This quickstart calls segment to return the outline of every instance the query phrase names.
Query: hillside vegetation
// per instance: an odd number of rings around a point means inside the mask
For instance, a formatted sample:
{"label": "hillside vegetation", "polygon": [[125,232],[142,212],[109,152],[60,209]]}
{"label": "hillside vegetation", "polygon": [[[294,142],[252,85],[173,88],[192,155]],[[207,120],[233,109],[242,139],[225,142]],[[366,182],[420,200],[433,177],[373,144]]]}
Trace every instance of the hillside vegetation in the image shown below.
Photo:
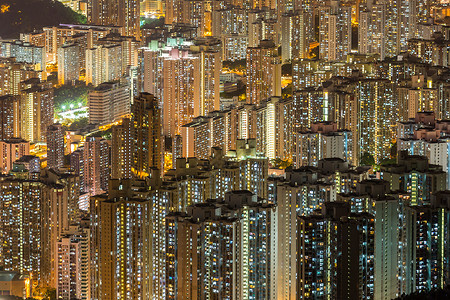
{"label": "hillside vegetation", "polygon": [[18,38],[20,33],[31,32],[35,29],[41,29],[45,26],[53,26],[62,23],[85,23],[85,17],[75,12],[58,1],[48,0],[0,0],[0,37],[4,39],[14,38]]}

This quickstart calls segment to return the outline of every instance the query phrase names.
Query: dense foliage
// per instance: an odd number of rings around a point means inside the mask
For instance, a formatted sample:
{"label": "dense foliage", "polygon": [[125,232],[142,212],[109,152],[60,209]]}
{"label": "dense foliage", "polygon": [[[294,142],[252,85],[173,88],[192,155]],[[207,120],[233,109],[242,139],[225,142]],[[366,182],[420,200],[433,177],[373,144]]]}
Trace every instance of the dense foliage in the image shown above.
{"label": "dense foliage", "polygon": [[68,130],[72,131],[76,131],[85,128],[89,123],[89,118],[79,118],[81,119],[74,120],[69,127]]}
{"label": "dense foliage", "polygon": [[373,155],[369,153],[365,152],[362,156],[361,159],[360,164],[364,166],[375,166],[375,159]]}
{"label": "dense foliage", "polygon": [[450,286],[448,286],[443,289],[437,289],[425,292],[416,292],[412,294],[408,295],[404,295],[396,299],[397,300],[423,300],[444,299],[450,299]]}
{"label": "dense foliage", "polygon": [[58,1],[50,0],[0,0],[0,38],[19,38],[19,33],[30,32],[36,29],[41,29],[45,26],[53,26],[62,23],[85,23],[86,21],[85,17],[75,12]]}
{"label": "dense foliage", "polygon": [[292,64],[290,63],[286,64],[283,64],[282,67],[282,76],[292,76]]}
{"label": "dense foliage", "polygon": [[55,111],[58,112],[63,111],[69,109],[71,103],[75,107],[79,107],[81,102],[81,106],[86,106],[87,102],[88,92],[93,88],[88,86],[82,85],[77,86],[62,86],[59,88],[55,89],[54,102]]}
{"label": "dense foliage", "polygon": [[232,70],[241,70],[241,71],[246,69],[246,60],[244,59],[240,60],[230,61],[223,61],[223,67]]}
{"label": "dense foliage", "polygon": [[146,28],[151,29],[164,26],[165,22],[165,18],[164,17],[158,18],[149,18],[141,17],[141,28]]}
{"label": "dense foliage", "polygon": [[290,158],[283,159],[279,158],[277,158],[271,160],[271,164],[273,168],[281,169],[285,169],[291,167],[293,163],[292,159]]}

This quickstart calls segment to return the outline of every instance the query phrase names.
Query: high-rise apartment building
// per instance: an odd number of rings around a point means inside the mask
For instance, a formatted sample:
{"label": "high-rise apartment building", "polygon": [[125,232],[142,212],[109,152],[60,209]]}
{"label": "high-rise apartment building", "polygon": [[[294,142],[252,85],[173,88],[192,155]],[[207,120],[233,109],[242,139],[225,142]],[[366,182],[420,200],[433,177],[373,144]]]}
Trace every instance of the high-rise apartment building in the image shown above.
{"label": "high-rise apartment building", "polygon": [[24,88],[20,92],[20,127],[21,137],[26,140],[32,142],[46,142],[47,128],[54,123],[54,110],[53,103],[54,91],[51,82],[41,82],[37,81],[23,84]]}
{"label": "high-rise apartment building", "polygon": [[39,179],[49,185],[61,185],[67,188],[67,192],[68,198],[67,203],[64,203],[62,209],[67,209],[67,212],[64,211],[64,214],[60,214],[60,218],[65,220],[67,214],[68,222],[69,224],[73,224],[78,222],[81,216],[80,211],[79,203],[80,199],[80,176],[70,173],[61,173],[61,171],[56,170],[52,169],[52,170],[45,168],[41,173]]}
{"label": "high-rise apartment building", "polygon": [[293,103],[294,125],[297,130],[307,131],[315,122],[330,121],[330,116],[332,112],[331,107],[331,101],[329,101],[330,93],[325,89],[321,87],[307,87],[307,88],[296,90],[293,94]]}
{"label": "high-rise apartment building", "polygon": [[256,151],[256,140],[252,139],[240,139],[236,141],[236,150],[230,152],[226,155],[225,160],[229,162],[224,165],[223,172],[225,176],[229,176],[234,179],[227,180],[226,184],[224,184],[222,193],[228,190],[247,190],[263,198],[267,198],[267,187],[268,165],[268,160],[266,157],[259,155]]}
{"label": "high-rise apartment building", "polygon": [[22,139],[18,138],[13,138],[0,141],[0,172],[4,174],[8,173],[12,170],[14,162],[18,160],[24,156],[29,154],[30,143]]}
{"label": "high-rise apartment building", "polygon": [[170,25],[182,24],[186,24],[191,27],[195,30],[194,37],[200,37],[211,36],[212,26],[212,11],[213,5],[205,3],[201,1],[194,1],[166,0],[165,5],[166,12],[165,24]]}
{"label": "high-rise apartment building", "polygon": [[417,56],[424,62],[435,66],[439,66],[448,67],[450,64],[449,58],[448,41],[443,41],[444,37],[437,32],[433,37],[427,40],[423,39],[412,39],[408,40],[407,44],[408,48],[408,52],[413,55]]}
{"label": "high-rise apartment building", "polygon": [[386,47],[387,36],[386,29],[387,10],[386,3],[377,3],[372,5],[372,7],[362,9],[359,13],[358,40],[358,49],[361,54],[377,54],[382,61],[387,56]]}
{"label": "high-rise apartment building", "polygon": [[25,155],[20,158],[13,163],[13,167],[9,173],[15,177],[15,178],[29,180],[39,180],[40,176],[41,169],[40,158],[36,156],[30,155]]}
{"label": "high-rise apartment building", "polygon": [[352,35],[351,30],[351,6],[344,6],[338,1],[334,1],[328,6],[322,6],[318,8],[319,20],[319,58],[331,61],[340,60],[346,57],[346,56],[351,50],[351,39]]}
{"label": "high-rise apartment building", "polygon": [[375,299],[384,299],[395,298],[405,292],[403,285],[405,279],[403,274],[404,266],[402,262],[402,256],[405,250],[404,235],[402,228],[404,224],[404,208],[410,196],[396,192],[391,192],[390,185],[388,181],[376,179],[371,180],[364,180],[358,183],[356,190],[351,193],[338,194],[338,200],[348,202],[353,213],[361,213],[369,215],[374,225],[370,233],[372,235],[373,243],[372,254],[373,260],[366,260],[365,264],[371,263],[371,273],[373,277],[371,284],[366,284],[365,288],[372,293],[370,298]]}
{"label": "high-rise apartment building", "polygon": [[145,49],[142,54],[143,84],[144,91],[153,94],[160,99],[160,105],[163,110],[163,129],[164,135],[172,137],[181,134],[181,127],[192,121],[194,117],[203,116],[220,108],[219,98],[219,90],[221,66],[221,52],[216,48],[217,41],[213,39],[196,39],[194,44],[188,50],[180,44],[176,47],[176,40],[168,39],[169,50],[155,49]]}
{"label": "high-rise apartment building", "polygon": [[92,196],[108,191],[108,181],[110,177],[110,147],[106,139],[98,137],[87,137],[83,147],[81,147],[72,153],[70,158],[71,170],[75,172],[76,175],[80,176],[80,189],[81,193],[87,193]]}
{"label": "high-rise apartment building", "polygon": [[446,188],[446,184],[447,174],[443,171],[441,166],[430,164],[426,156],[409,155],[407,151],[400,151],[397,158],[397,163],[384,166],[382,166],[380,172],[381,178],[390,182],[391,190],[404,192],[410,194],[410,205],[426,205],[430,204],[431,198],[434,193],[445,190]]}
{"label": "high-rise apartment building", "polygon": [[143,178],[148,176],[152,173],[151,169],[157,169],[162,170],[162,153],[163,141],[162,143],[161,109],[159,106],[158,99],[151,94],[147,93],[141,93],[134,101],[132,108],[132,121],[134,140],[133,167],[132,172],[139,178]]}
{"label": "high-rise apartment building", "polygon": [[[76,24],[61,24],[58,26],[53,26],[43,27],[41,32],[24,33],[20,35],[22,40],[36,46],[41,46],[45,47],[47,62],[58,63],[57,50],[67,42],[70,43],[77,43],[80,48],[80,62],[84,62],[86,53],[85,50],[93,47],[95,41],[103,37],[112,32],[122,33],[124,28],[117,26],[114,24],[110,26],[89,25],[83,24],[78,25]],[[82,64],[81,68],[85,68]]]}
{"label": "high-rise apartment building", "polygon": [[269,192],[269,199],[277,203],[277,209],[278,217],[276,226],[277,230],[278,247],[276,263],[276,297],[283,299],[298,299],[298,295],[296,279],[298,275],[297,256],[297,241],[300,236],[297,228],[298,216],[308,216],[316,209],[320,208],[324,202],[328,202],[333,199],[334,189],[332,185],[324,181],[319,181],[313,170],[307,170],[306,168],[286,173],[286,181],[278,181],[270,182],[269,185],[274,185],[273,190]]}
{"label": "high-rise apartment building", "polygon": [[325,203],[321,214],[308,216],[299,216],[298,229],[299,237],[297,241],[298,258],[297,279],[297,299],[323,298],[344,299],[374,299],[374,217],[369,214],[351,214],[349,204],[340,202]]}
{"label": "high-rise apartment building", "polygon": [[384,299],[395,298],[401,295],[401,284],[402,278],[400,274],[401,270],[401,231],[403,207],[402,201],[397,196],[381,195],[375,201],[375,231],[374,272],[374,299]]}
{"label": "high-rise apartment building", "polygon": [[58,58],[58,83],[61,85],[72,84],[79,79],[80,75],[80,52],[81,50],[79,44],[75,43],[69,44],[64,44],[57,50]]}
{"label": "high-rise apartment building", "polygon": [[123,118],[121,124],[112,127],[111,150],[111,178],[114,179],[126,179],[132,178],[133,172],[132,172],[134,160],[133,157],[135,155],[134,150],[134,127],[130,118]]}
{"label": "high-rise apartment building", "polygon": [[305,14],[297,11],[290,11],[281,15],[281,20],[282,24],[281,29],[282,31],[281,38],[282,62],[308,58],[309,44],[307,44],[306,33]]}
{"label": "high-rise apartment building", "polygon": [[227,35],[222,38],[223,50],[223,56],[224,60],[233,61],[246,59],[246,49],[248,45],[248,36],[232,35]]}
{"label": "high-rise apartment building", "polygon": [[267,40],[260,41],[259,47],[251,47],[247,48],[247,57],[246,61],[247,65],[247,69],[246,102],[250,104],[258,104],[262,101],[272,96],[281,96],[281,63],[277,50],[273,41]]}
{"label": "high-rise apartment building", "polygon": [[31,78],[37,78],[46,79],[46,72],[36,71],[33,64],[23,63],[19,63],[15,62],[15,58],[0,58],[0,95],[8,95],[8,94],[16,96],[20,95],[21,86],[21,82],[22,82]]}
{"label": "high-rise apartment building", "polygon": [[166,172],[164,183],[172,189],[178,191],[177,198],[173,205],[175,210],[185,211],[186,206],[196,203],[204,202],[210,198],[221,198],[228,191],[245,189],[251,191],[260,197],[267,198],[267,190],[268,162],[267,158],[260,155],[256,152],[256,141],[254,140],[237,140],[236,147],[237,150],[230,150],[226,156],[220,148],[214,148],[211,156],[206,160],[201,160],[194,157],[188,158],[177,158],[175,168]]}
{"label": "high-rise apartment building", "polygon": [[392,57],[408,49],[408,40],[414,39],[418,34],[418,27],[419,23],[427,23],[427,13],[422,13],[427,10],[429,14],[430,9],[422,9],[428,6],[422,1],[385,1],[376,3],[368,2],[365,3],[361,2],[359,6],[359,24],[358,28],[359,44],[359,52],[365,54],[377,54],[382,61],[386,57]]}
{"label": "high-rise apartment building", "polygon": [[49,126],[47,130],[47,135],[46,139],[47,143],[47,167],[50,169],[57,169],[64,166],[64,139],[65,131],[61,124],[57,123]]}
{"label": "high-rise apartment building", "polygon": [[0,231],[4,242],[0,244],[0,249],[2,254],[0,257],[0,263],[5,271],[16,271],[29,274],[34,281],[42,278],[41,269],[41,203],[43,195],[42,190],[42,183],[33,181],[26,181],[3,178],[0,182],[0,194],[1,198],[0,207],[3,215],[0,221]]}
{"label": "high-rise apartment building", "polygon": [[0,225],[0,231],[4,240],[1,246],[1,264],[5,270],[14,271],[30,274],[31,280],[36,280],[44,286],[55,286],[55,253],[56,242],[63,230],[68,229],[69,223],[69,196],[71,187],[67,184],[46,181],[37,181],[20,179],[4,176],[0,182],[0,196],[4,201],[0,204],[3,215]]}
{"label": "high-rise apartment building", "polygon": [[45,48],[41,46],[37,46],[29,43],[16,40],[11,41],[4,41],[0,42],[0,57],[14,57],[17,62],[22,62],[32,64],[34,64],[36,70],[45,71],[46,69],[46,61]]}
{"label": "high-rise apartment building", "polygon": [[320,159],[327,158],[340,158],[348,161],[354,165],[358,165],[358,162],[354,160],[352,155],[353,149],[352,133],[349,131],[337,129],[337,123],[333,122],[318,122],[312,124],[310,131],[301,131],[294,133],[295,145],[293,151],[293,162],[295,167],[308,166],[317,166]]}
{"label": "high-rise apartment building", "polygon": [[113,43],[111,44],[95,46],[86,50],[86,84],[92,83],[95,87],[104,82],[114,81],[120,79],[124,75],[125,71],[123,68],[122,57],[122,47],[120,43]]}
{"label": "high-rise apartment building", "polygon": [[[201,100],[202,91],[201,87],[200,58],[185,50],[180,50],[172,47],[168,52],[161,53],[158,51],[144,51],[144,90],[154,95],[160,99],[160,105],[163,111],[163,132],[165,136],[173,137],[181,133],[181,126],[191,122],[194,117],[201,115],[201,110],[202,104]],[[216,84],[220,83],[217,80]]]}
{"label": "high-rise apartment building", "polygon": [[[439,165],[443,168],[441,169],[448,174],[450,167],[449,153],[450,143],[448,136],[450,132],[450,122],[445,120],[437,121],[435,119],[435,114],[431,112],[420,112],[416,114],[416,118],[408,121],[398,123],[398,132],[397,147],[399,151],[406,150],[409,154],[414,155],[426,156],[430,164]],[[450,188],[450,179],[447,174],[447,188]]]}
{"label": "high-rise apartment building", "polygon": [[194,116],[200,116],[200,79],[200,62],[198,58],[191,55],[186,51],[181,51],[174,49],[170,51],[170,56],[165,59],[162,73],[163,85],[163,131],[165,135],[172,137],[181,133],[181,126],[190,122]]}
{"label": "high-rise apartment building", "polygon": [[57,252],[56,269],[57,273],[56,286],[57,294],[59,298],[71,299],[73,298],[85,300],[90,299],[91,289],[91,283],[90,238],[89,219],[81,219],[77,225],[72,225],[62,233],[61,237],[57,242],[56,250]]}
{"label": "high-rise apartment building", "polygon": [[74,237],[69,235],[65,235],[56,242],[57,257],[56,255],[56,272],[57,288],[56,290],[57,298],[62,299],[81,299],[81,242]]}
{"label": "high-rise apartment building", "polygon": [[6,95],[4,96],[0,96],[0,140],[2,140],[20,136],[19,127],[20,122],[19,115],[19,97],[14,96],[10,95]]}
{"label": "high-rise apartment building", "polygon": [[104,0],[94,0],[88,2],[87,13],[87,19],[88,23],[95,25],[118,26],[124,27],[124,32],[126,36],[133,36],[138,40],[140,40],[140,0],[114,0],[113,2]]}
{"label": "high-rise apartment building", "polygon": [[443,102],[435,81],[434,77],[423,75],[412,75],[409,82],[397,88],[398,93],[400,110],[399,119],[400,122],[406,122],[411,118],[415,118],[417,112],[434,112],[436,117],[441,118],[445,115],[444,111],[447,110],[445,100]]}
{"label": "high-rise apartment building", "polygon": [[406,293],[421,292],[436,288],[442,288],[446,281],[450,266],[446,257],[450,254],[448,244],[449,239],[448,235],[449,229],[449,203],[450,195],[447,190],[446,192],[438,192],[433,195],[430,206],[409,206],[405,208],[405,222],[404,226],[406,239],[404,248],[405,276],[405,282],[404,284]]}
{"label": "high-rise apartment building", "polygon": [[222,42],[223,59],[233,61],[246,58],[246,49],[248,45],[248,11],[239,6],[225,5],[227,6],[213,7],[212,13],[212,36],[220,39]]}
{"label": "high-rise apartment building", "polygon": [[[91,217],[91,246],[93,250],[91,255],[92,279],[92,299],[149,299],[153,297],[151,289],[153,279],[151,265],[151,226],[152,222],[150,212],[152,204],[146,198],[145,193],[133,193],[130,180],[112,181],[108,194],[91,197],[90,203]],[[164,283],[158,282],[159,286]]]}
{"label": "high-rise apartment building", "polygon": [[119,33],[115,32],[111,32],[105,36],[98,39],[94,41],[94,45],[98,46],[119,45],[121,46],[121,52],[122,58],[121,56],[122,68],[123,72],[126,73],[130,67],[136,67],[138,63],[138,56],[137,58],[138,48],[141,46],[139,41],[135,37],[131,36],[124,36]]}
{"label": "high-rise apartment building", "polygon": [[291,159],[293,148],[293,131],[294,117],[292,113],[292,101],[289,99],[283,99],[280,97],[270,97],[270,98],[262,100],[255,109],[256,120],[255,125],[255,136],[257,143],[257,153],[270,159],[280,158],[283,159]]}
{"label": "high-rise apartment building", "polygon": [[227,129],[228,122],[230,122],[229,118],[229,114],[220,112],[208,113],[208,116],[200,116],[193,119],[193,121],[183,126],[182,131],[183,148],[182,157],[194,157],[202,159],[207,159],[212,155],[214,147],[219,147],[226,150],[229,136]]}
{"label": "high-rise apartment building", "polygon": [[79,148],[71,153],[70,158],[70,170],[72,173],[73,171],[76,176],[79,176],[79,189],[80,193],[85,193],[85,174],[84,153],[84,147],[79,147]]}
{"label": "high-rise apartment building", "polygon": [[[320,161],[317,167],[305,166],[298,169],[286,170],[285,176],[277,178],[273,177],[268,180],[268,201],[277,203],[277,235],[278,243],[276,277],[277,297],[283,299],[298,299],[299,291],[295,280],[301,273],[296,261],[300,258],[297,254],[297,244],[301,235],[298,229],[298,217],[309,217],[322,209],[325,204],[339,200],[339,193],[348,193],[352,195],[356,193],[358,188],[356,183],[368,178],[369,174],[369,168],[353,167],[341,159],[324,159]],[[367,212],[362,210],[358,211],[352,209],[352,212]]]}
{"label": "high-rise apartment building", "polygon": [[52,286],[56,286],[58,281],[57,276],[57,267],[56,262],[58,253],[56,243],[61,237],[63,232],[69,229],[70,221],[70,211],[74,209],[72,206],[74,202],[69,200],[69,196],[78,195],[76,191],[70,190],[77,187],[66,183],[53,181],[52,178],[46,178],[42,180],[45,185],[42,189],[43,195],[40,203],[41,225],[41,243],[40,248],[42,252],[41,257],[41,278],[43,285]]}
{"label": "high-rise apartment building", "polygon": [[113,81],[115,82],[104,82],[88,93],[89,113],[89,123],[91,124],[104,125],[116,122],[125,116],[130,114],[131,96],[129,84],[125,82]]}
{"label": "high-rise apartment building", "polygon": [[200,95],[200,115],[205,115],[210,112],[219,110],[220,106],[220,88],[219,84],[222,67],[222,57],[221,52],[208,45],[209,42],[214,43],[212,42],[221,43],[215,39],[209,38],[212,40],[206,39],[204,40],[198,39],[195,46],[191,46],[191,50],[193,54],[199,57],[200,75],[203,79],[200,83],[201,94]]}
{"label": "high-rise apartment building", "polygon": [[355,96],[351,98],[350,110],[343,107],[349,115],[344,128],[353,132],[353,139],[357,144],[355,155],[359,161],[363,153],[368,153],[372,154],[377,162],[390,157],[390,147],[396,137],[396,131],[395,127],[398,117],[398,104],[395,96],[394,85],[389,81],[377,79],[366,79],[354,83],[351,87]]}
{"label": "high-rise apartment building", "polygon": [[207,299],[211,297],[228,298],[260,298],[269,299],[273,297],[275,285],[273,269],[275,265],[273,258],[276,240],[275,232],[276,210],[274,204],[265,204],[249,191],[234,191],[226,194],[223,200],[211,200],[188,207],[188,215],[169,215],[166,222],[167,234],[166,282],[167,286],[166,299]]}

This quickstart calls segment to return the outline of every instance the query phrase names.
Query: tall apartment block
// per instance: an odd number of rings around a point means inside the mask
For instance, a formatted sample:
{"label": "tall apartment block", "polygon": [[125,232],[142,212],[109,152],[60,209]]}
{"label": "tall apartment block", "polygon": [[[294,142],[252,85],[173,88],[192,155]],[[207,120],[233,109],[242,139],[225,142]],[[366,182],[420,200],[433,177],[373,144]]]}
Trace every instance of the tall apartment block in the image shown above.
{"label": "tall apartment block", "polygon": [[58,169],[64,165],[64,139],[65,131],[61,124],[57,123],[49,126],[47,130],[47,139],[46,137],[47,145],[47,167],[50,169]]}
{"label": "tall apartment block", "polygon": [[108,183],[110,176],[110,147],[107,140],[97,137],[88,137],[83,146],[78,149],[71,154],[70,161],[71,169],[76,175],[80,176],[80,193],[87,193],[92,196],[108,191]]}
{"label": "tall apartment block", "polygon": [[151,226],[152,222],[150,216],[151,203],[146,198],[144,193],[133,193],[130,180],[121,181],[117,180],[112,182],[108,194],[95,196],[90,198],[91,222],[91,246],[93,250],[91,254],[92,277],[91,282],[92,293],[91,297],[95,299],[149,299],[153,295],[151,289],[152,277],[151,260]]}
{"label": "tall apartment block", "polygon": [[73,43],[71,44],[65,44],[60,47],[57,51],[58,57],[58,83],[61,85],[73,84],[75,81],[79,80],[80,74],[80,49],[79,44]]}
{"label": "tall apartment block", "polygon": [[56,268],[57,272],[57,295],[61,298],[65,298],[90,299],[91,286],[90,238],[89,220],[82,219],[81,224],[71,226],[68,230],[63,232],[61,237],[57,242],[56,248],[57,252]]}
{"label": "tall apartment block", "polygon": [[54,110],[53,103],[54,91],[51,82],[39,82],[39,80],[32,80],[21,84],[23,87],[20,92],[20,127],[21,137],[26,140],[32,142],[45,142],[46,140],[48,126],[54,123]]}
{"label": "tall apartment block", "polygon": [[9,139],[0,141],[0,169],[1,173],[6,174],[13,169],[13,163],[18,160],[24,156],[29,155],[30,143],[22,139],[18,138]]}
{"label": "tall apartment block", "polygon": [[297,249],[299,257],[297,271],[297,299],[307,299],[317,297],[324,297],[354,299],[374,299],[374,217],[369,214],[350,214],[350,205],[342,202],[325,203],[321,213],[315,215],[299,217],[298,226],[299,237],[297,241]]}
{"label": "tall apartment block", "polygon": [[281,96],[281,61],[274,43],[269,40],[262,40],[258,47],[251,47],[247,48],[247,81],[246,102],[250,104],[257,104],[266,99],[272,96]]}
{"label": "tall apartment block", "polygon": [[188,207],[188,215],[172,214],[166,218],[167,242],[166,274],[167,288],[166,299],[206,299],[210,297],[251,298],[255,297],[270,298],[274,296],[273,267],[274,267],[273,252],[275,246],[274,226],[276,217],[275,206],[261,202],[255,195],[248,191],[234,191],[226,194],[224,199],[211,200]]}
{"label": "tall apartment block", "polygon": [[359,163],[352,157],[353,150],[352,132],[344,130],[337,130],[337,124],[333,122],[318,122],[312,124],[310,131],[300,131],[295,133],[295,140],[293,154],[293,162],[295,167],[308,166],[317,166],[318,161],[324,158],[340,158],[349,161],[352,165],[356,165]]}
{"label": "tall apartment block", "polygon": [[392,190],[405,192],[410,195],[410,205],[425,205],[430,204],[431,198],[434,193],[445,190],[446,188],[447,174],[443,171],[441,166],[430,164],[426,156],[409,155],[406,151],[400,151],[397,160],[397,164],[390,164],[382,167],[380,171],[381,178],[390,182]]}
{"label": "tall apartment block", "polygon": [[108,2],[105,0],[95,0],[88,3],[87,14],[87,22],[93,25],[106,25],[111,26],[111,25],[124,27],[125,35],[129,36],[133,36],[138,40],[140,40],[140,1],[136,0],[116,0],[112,3]]}
{"label": "tall apartment block", "polygon": [[104,82],[88,93],[89,113],[89,124],[105,125],[119,121],[121,118],[130,114],[131,98],[130,87],[128,83],[118,81]]}
{"label": "tall apartment block", "polygon": [[141,178],[148,176],[152,173],[151,169],[157,169],[162,170],[162,134],[161,109],[158,103],[158,99],[151,94],[147,93],[141,93],[134,101],[132,109],[132,124],[133,128],[135,145],[134,146],[134,152],[133,171],[136,177]]}
{"label": "tall apartment block", "polygon": [[19,97],[10,95],[6,95],[4,96],[0,96],[0,140],[3,140],[11,138],[20,136],[20,132],[19,105]]}

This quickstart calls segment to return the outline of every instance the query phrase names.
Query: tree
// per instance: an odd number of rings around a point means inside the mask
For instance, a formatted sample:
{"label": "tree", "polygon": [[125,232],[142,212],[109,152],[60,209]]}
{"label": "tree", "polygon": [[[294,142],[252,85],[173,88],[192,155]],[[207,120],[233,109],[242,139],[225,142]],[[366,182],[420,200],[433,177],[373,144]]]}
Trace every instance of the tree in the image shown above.
{"label": "tree", "polygon": [[83,85],[79,85],[77,86],[62,86],[56,89],[54,95],[54,107],[57,112],[67,110],[70,108],[70,104],[77,108],[81,105],[82,106],[86,106],[88,101],[88,94],[92,87]]}
{"label": "tree", "polygon": [[223,61],[223,67],[232,70],[245,70],[246,66],[246,60],[244,59],[240,59],[242,60],[228,61]]}
{"label": "tree", "polygon": [[81,118],[77,120],[76,120],[69,126],[69,130],[74,131],[79,130],[87,126],[88,126],[89,120],[88,118]]}
{"label": "tree", "polygon": [[56,289],[47,287],[43,287],[37,286],[38,287],[34,288],[33,295],[34,296],[39,299],[48,300],[56,300]]}
{"label": "tree", "polygon": [[286,64],[283,64],[282,67],[282,75],[285,76],[292,76],[292,64],[290,63]]}
{"label": "tree", "polygon": [[395,143],[392,143],[390,149],[390,153],[391,159],[395,159],[397,158],[397,154],[398,150],[397,142],[393,142]]}
{"label": "tree", "polygon": [[285,169],[291,166],[292,164],[293,163],[291,158],[287,158],[283,159],[279,158],[274,158],[276,159],[271,160],[271,163],[273,167],[280,169]]}
{"label": "tree", "polygon": [[360,164],[366,166],[375,166],[375,160],[373,155],[367,152],[366,152],[362,155],[361,159]]}

